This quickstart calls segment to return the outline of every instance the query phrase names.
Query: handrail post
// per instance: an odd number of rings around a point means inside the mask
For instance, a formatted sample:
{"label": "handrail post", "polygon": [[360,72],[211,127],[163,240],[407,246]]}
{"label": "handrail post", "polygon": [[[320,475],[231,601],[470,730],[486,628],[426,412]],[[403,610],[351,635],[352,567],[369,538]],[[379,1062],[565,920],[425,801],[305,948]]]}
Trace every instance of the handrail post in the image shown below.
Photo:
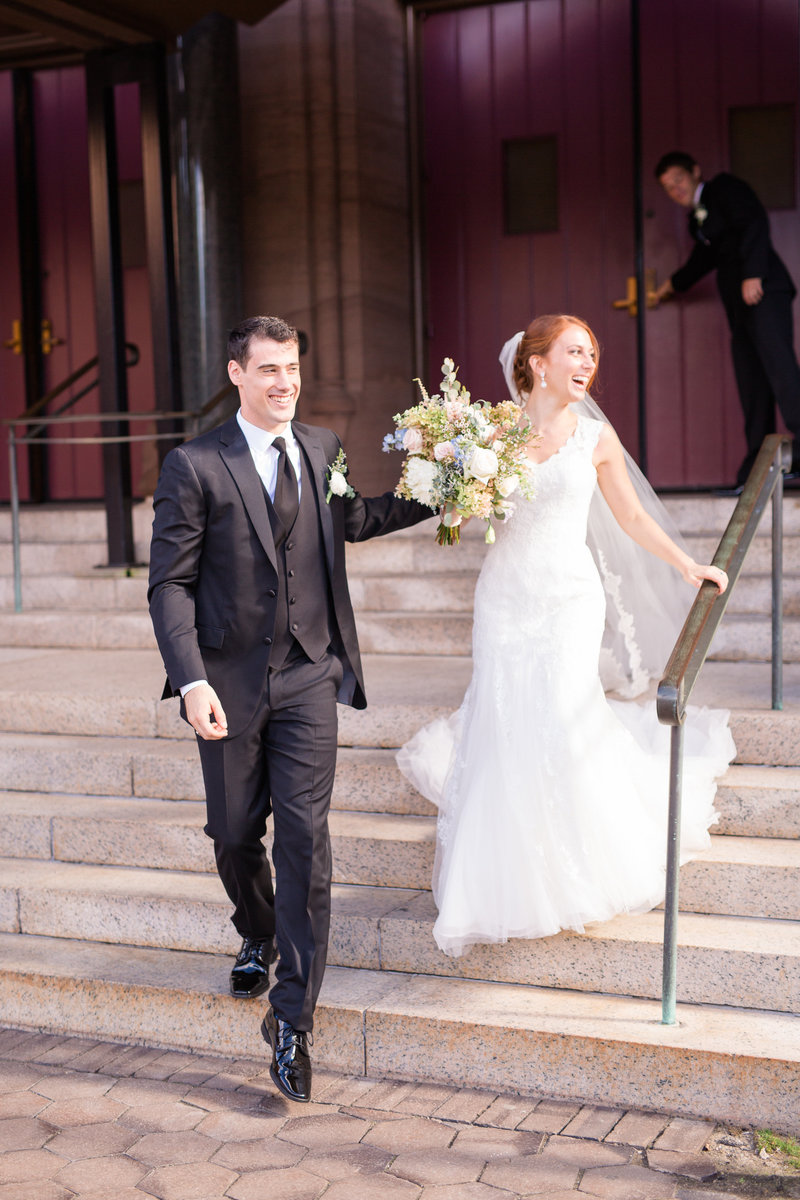
{"label": "handrail post", "polygon": [[677,937],[678,903],[680,856],[680,834],[684,727],[682,722],[671,726],[669,786],[669,802],[664,929],[662,981],[662,1024],[673,1026],[676,1022]]}
{"label": "handrail post", "polygon": [[16,449],[17,445],[14,427],[10,425],[9,432],[9,467],[11,502],[12,551],[14,585],[14,596],[15,612],[20,613],[22,609],[21,569],[20,534],[19,496]]}
{"label": "handrail post", "polygon": [[781,463],[783,446],[778,446],[775,455],[775,466],[777,477],[772,497],[772,656],[772,710],[783,710],[783,614],[782,591],[783,555],[783,474]]}

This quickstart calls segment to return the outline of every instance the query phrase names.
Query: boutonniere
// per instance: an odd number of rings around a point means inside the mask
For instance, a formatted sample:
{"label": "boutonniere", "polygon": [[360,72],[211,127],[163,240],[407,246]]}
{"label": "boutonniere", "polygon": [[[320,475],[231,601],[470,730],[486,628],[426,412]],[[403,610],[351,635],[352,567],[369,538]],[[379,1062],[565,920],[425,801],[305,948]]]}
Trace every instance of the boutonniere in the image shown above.
{"label": "boutonniere", "polygon": [[328,489],[325,502],[329,503],[333,495],[349,498],[355,497],[355,491],[345,478],[349,470],[344,450],[340,447],[337,455],[333,462],[326,467],[326,474]]}
{"label": "boutonniere", "polygon": [[708,216],[708,212],[701,204],[694,209],[694,216],[698,226],[702,226]]}

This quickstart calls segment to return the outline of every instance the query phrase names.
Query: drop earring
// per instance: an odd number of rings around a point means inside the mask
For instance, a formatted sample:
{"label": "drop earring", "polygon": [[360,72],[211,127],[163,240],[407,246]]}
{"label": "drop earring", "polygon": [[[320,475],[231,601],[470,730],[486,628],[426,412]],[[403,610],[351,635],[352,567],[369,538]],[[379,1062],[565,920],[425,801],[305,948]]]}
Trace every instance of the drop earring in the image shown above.
{"label": "drop earring", "polygon": [[541,384],[542,389],[546,389],[547,385],[544,372],[542,372],[540,376]]}

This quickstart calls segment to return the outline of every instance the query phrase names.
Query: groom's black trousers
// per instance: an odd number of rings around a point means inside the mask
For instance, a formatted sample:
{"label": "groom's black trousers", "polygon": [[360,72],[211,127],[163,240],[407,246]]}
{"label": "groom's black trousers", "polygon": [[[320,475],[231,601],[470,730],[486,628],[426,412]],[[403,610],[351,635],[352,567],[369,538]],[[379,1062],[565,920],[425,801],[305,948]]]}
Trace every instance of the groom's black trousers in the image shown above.
{"label": "groom's black trousers", "polygon": [[[259,707],[248,727],[236,736],[214,741],[198,740],[207,798],[207,834],[213,839],[219,875],[235,909],[231,920],[242,937],[268,938],[275,934],[280,957],[270,998],[276,1014],[301,1031],[312,1031],[314,1010],[325,968],[330,920],[331,855],[328,816],[336,762],[337,740],[336,695],[342,679],[342,664],[330,651],[314,664],[301,652],[276,671],[269,671]],[[270,809],[273,814],[274,891],[263,841]]]}

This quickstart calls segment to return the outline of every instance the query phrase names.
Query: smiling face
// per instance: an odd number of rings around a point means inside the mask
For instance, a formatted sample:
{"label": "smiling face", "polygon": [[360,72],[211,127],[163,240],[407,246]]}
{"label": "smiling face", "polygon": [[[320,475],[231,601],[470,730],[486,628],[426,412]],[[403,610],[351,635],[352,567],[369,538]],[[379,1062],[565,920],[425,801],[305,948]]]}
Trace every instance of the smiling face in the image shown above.
{"label": "smiling face", "polygon": [[232,359],[228,364],[229,377],[239,391],[242,416],[252,424],[276,436],[283,434],[288,423],[293,419],[301,386],[299,363],[299,348],[296,341],[280,342],[269,339],[252,339],[249,348],[249,356],[245,367]]}
{"label": "smiling face", "polygon": [[548,388],[552,388],[555,395],[566,395],[570,402],[584,398],[596,372],[596,349],[593,341],[587,330],[578,325],[568,324],[558,336],[545,356],[532,355],[530,361],[531,367],[537,380],[544,373]]}
{"label": "smiling face", "polygon": [[694,202],[694,196],[701,179],[701,169],[696,164],[691,172],[684,167],[672,166],[659,176],[659,181],[670,199],[684,207],[692,207]]}

